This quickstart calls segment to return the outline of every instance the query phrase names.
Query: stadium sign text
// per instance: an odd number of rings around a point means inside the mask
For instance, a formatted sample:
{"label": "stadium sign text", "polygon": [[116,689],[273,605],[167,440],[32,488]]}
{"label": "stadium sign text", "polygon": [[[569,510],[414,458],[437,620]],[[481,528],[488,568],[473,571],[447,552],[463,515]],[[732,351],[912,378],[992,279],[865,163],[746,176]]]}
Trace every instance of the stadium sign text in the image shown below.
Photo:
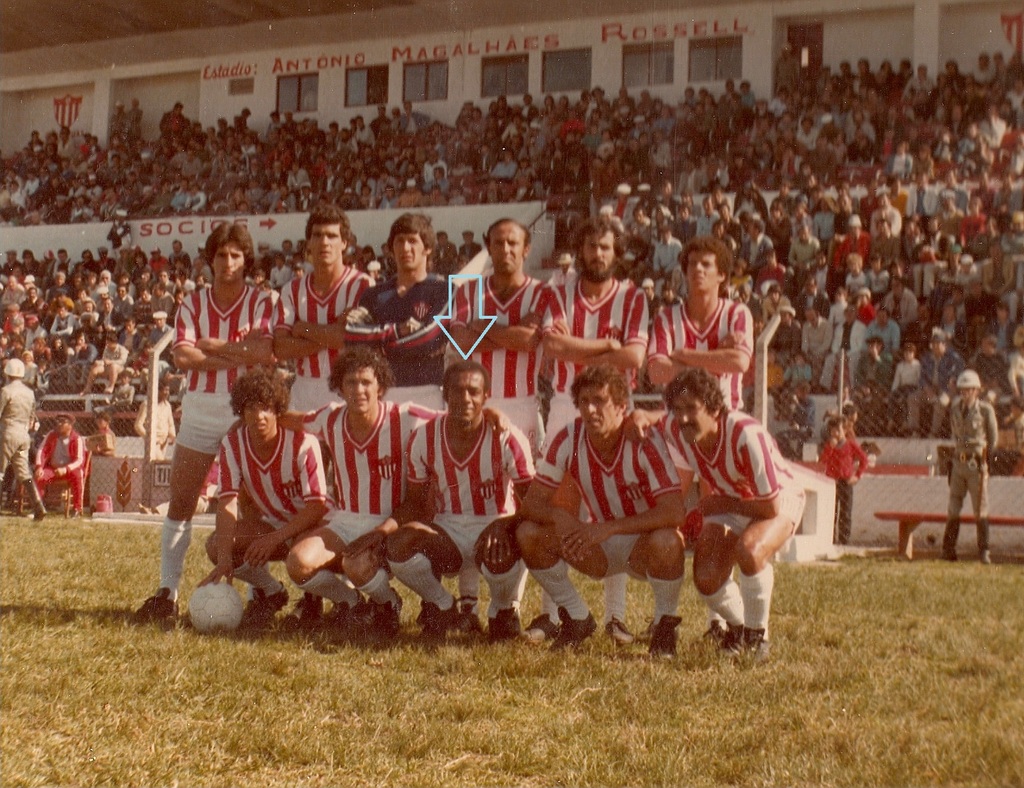
{"label": "stadium sign text", "polygon": [[673,38],[700,37],[750,33],[749,28],[737,17],[730,20],[712,19],[681,21],[674,24],[634,25],[617,22],[607,22],[602,24],[601,33],[602,44],[610,41],[631,42],[666,40]]}
{"label": "stadium sign text", "polygon": [[244,63],[240,61],[232,64],[205,65],[202,74],[202,79],[206,80],[215,79],[255,76],[257,69],[257,64],[253,63]]}
{"label": "stadium sign text", "polygon": [[559,45],[558,33],[549,33],[542,36],[538,35],[491,39],[481,42],[469,41],[464,45],[460,42],[450,47],[446,44],[439,44],[415,48],[411,46],[392,46],[391,62],[436,60],[473,55],[502,54],[531,51],[557,49]]}
{"label": "stadium sign text", "polygon": [[352,54],[330,55],[322,54],[316,57],[309,57],[285,59],[279,57],[274,59],[272,73],[296,73],[314,70],[322,71],[334,68],[342,68],[352,66],[359,66],[365,64],[365,53],[359,52]]}

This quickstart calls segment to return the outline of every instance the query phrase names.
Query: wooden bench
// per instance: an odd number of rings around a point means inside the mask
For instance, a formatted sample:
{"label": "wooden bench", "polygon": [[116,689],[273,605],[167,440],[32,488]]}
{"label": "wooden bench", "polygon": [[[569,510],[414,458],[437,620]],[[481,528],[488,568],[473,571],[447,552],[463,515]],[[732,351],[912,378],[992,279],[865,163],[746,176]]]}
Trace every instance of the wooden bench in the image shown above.
{"label": "wooden bench", "polygon": [[[934,523],[945,524],[948,519],[947,514],[941,514],[917,512],[879,511],[875,513],[876,519],[883,521],[894,521],[898,523],[899,535],[898,555],[911,561],[913,557],[913,531],[922,523]],[[987,520],[991,526],[1024,526],[1024,516],[1012,516],[990,515]],[[970,513],[961,514],[960,520],[961,524],[975,524],[975,516]]]}

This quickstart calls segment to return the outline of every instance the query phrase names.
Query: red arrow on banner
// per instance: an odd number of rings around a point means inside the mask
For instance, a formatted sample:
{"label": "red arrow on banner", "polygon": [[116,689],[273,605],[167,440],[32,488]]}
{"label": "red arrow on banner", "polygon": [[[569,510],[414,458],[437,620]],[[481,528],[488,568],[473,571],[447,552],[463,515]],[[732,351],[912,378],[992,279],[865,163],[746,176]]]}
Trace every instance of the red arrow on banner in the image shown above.
{"label": "red arrow on banner", "polygon": [[257,224],[262,227],[270,229],[278,223],[272,218],[269,217],[261,221]]}

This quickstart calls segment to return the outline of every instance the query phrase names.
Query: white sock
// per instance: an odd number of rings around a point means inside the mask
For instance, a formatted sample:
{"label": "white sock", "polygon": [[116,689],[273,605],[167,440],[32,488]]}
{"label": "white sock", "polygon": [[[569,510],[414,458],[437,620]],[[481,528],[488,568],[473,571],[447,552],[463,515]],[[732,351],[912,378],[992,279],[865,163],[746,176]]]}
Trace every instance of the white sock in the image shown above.
{"label": "white sock", "polygon": [[563,560],[559,559],[552,567],[545,569],[530,569],[531,574],[550,596],[555,606],[566,610],[573,620],[585,620],[589,614],[589,609],[569,579],[568,571],[569,567]]}
{"label": "white sock", "polygon": [[500,610],[512,608],[518,610],[521,598],[522,581],[526,573],[525,565],[520,558],[509,571],[501,574],[494,574],[485,565],[481,570],[490,590],[490,602],[487,613],[490,619],[495,618]]}
{"label": "white sock", "polygon": [[434,575],[431,563],[423,553],[416,553],[409,560],[402,562],[392,562],[391,567],[395,576],[424,600],[432,603],[442,610],[449,610],[454,603],[454,598],[442,585],[438,578]]}
{"label": "white sock", "polygon": [[478,605],[480,578],[480,573],[477,568],[472,562],[464,560],[458,576],[459,606],[461,610],[467,610],[474,613],[478,613]]}
{"label": "white sock", "polygon": [[626,599],[627,577],[626,573],[620,573],[608,576],[603,579],[605,606],[604,611],[604,623],[606,624],[614,618],[624,623],[626,619],[626,612],[627,606]]}
{"label": "white sock", "polygon": [[744,600],[741,596],[739,588],[731,575],[724,584],[714,593],[710,595],[701,595],[708,607],[724,620],[728,624],[739,626],[743,624],[743,612]]}
{"label": "white sock", "polygon": [[305,582],[298,585],[303,591],[332,601],[335,605],[345,604],[352,608],[359,600],[359,596],[349,584],[336,574],[327,570],[320,570]]}
{"label": "white sock", "polygon": [[192,531],[191,521],[179,521],[166,518],[163,523],[161,537],[160,588],[166,588],[170,590],[172,599],[176,600],[185,562],[186,554],[191,541]]}
{"label": "white sock", "polygon": [[653,619],[656,624],[663,616],[675,616],[677,612],[681,587],[683,582],[683,576],[673,580],[669,580],[652,577],[649,574],[647,578],[652,588],[654,600],[654,608]]}
{"label": "white sock", "polygon": [[770,610],[771,599],[774,583],[774,571],[772,563],[768,563],[763,570],[754,575],[750,576],[740,573],[738,583],[744,606],[744,624],[747,628],[767,630]]}
{"label": "white sock", "polygon": [[541,606],[541,614],[547,616],[553,623],[557,624],[559,620],[557,605],[556,605],[547,591],[542,589]]}
{"label": "white sock", "polygon": [[283,585],[272,576],[266,563],[258,567],[252,567],[247,562],[234,569],[233,576],[245,582],[269,595],[277,592],[283,589]]}
{"label": "white sock", "polygon": [[366,584],[359,586],[359,590],[366,594],[372,601],[378,604],[390,604],[396,607],[399,603],[397,595],[390,585],[388,574],[384,569],[379,569],[371,579]]}

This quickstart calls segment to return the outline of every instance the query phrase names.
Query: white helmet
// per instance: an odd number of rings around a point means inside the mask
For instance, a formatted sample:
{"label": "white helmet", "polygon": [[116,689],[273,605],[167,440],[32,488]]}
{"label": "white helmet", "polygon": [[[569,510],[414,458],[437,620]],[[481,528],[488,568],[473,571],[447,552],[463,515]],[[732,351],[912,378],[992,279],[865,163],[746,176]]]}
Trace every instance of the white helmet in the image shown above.
{"label": "white helmet", "polygon": [[7,361],[4,367],[4,374],[10,378],[23,378],[25,374],[25,368],[24,364],[20,359],[12,358]]}
{"label": "white helmet", "polygon": [[957,380],[957,388],[960,389],[981,388],[981,382],[977,373],[973,370],[967,369],[960,374]]}

